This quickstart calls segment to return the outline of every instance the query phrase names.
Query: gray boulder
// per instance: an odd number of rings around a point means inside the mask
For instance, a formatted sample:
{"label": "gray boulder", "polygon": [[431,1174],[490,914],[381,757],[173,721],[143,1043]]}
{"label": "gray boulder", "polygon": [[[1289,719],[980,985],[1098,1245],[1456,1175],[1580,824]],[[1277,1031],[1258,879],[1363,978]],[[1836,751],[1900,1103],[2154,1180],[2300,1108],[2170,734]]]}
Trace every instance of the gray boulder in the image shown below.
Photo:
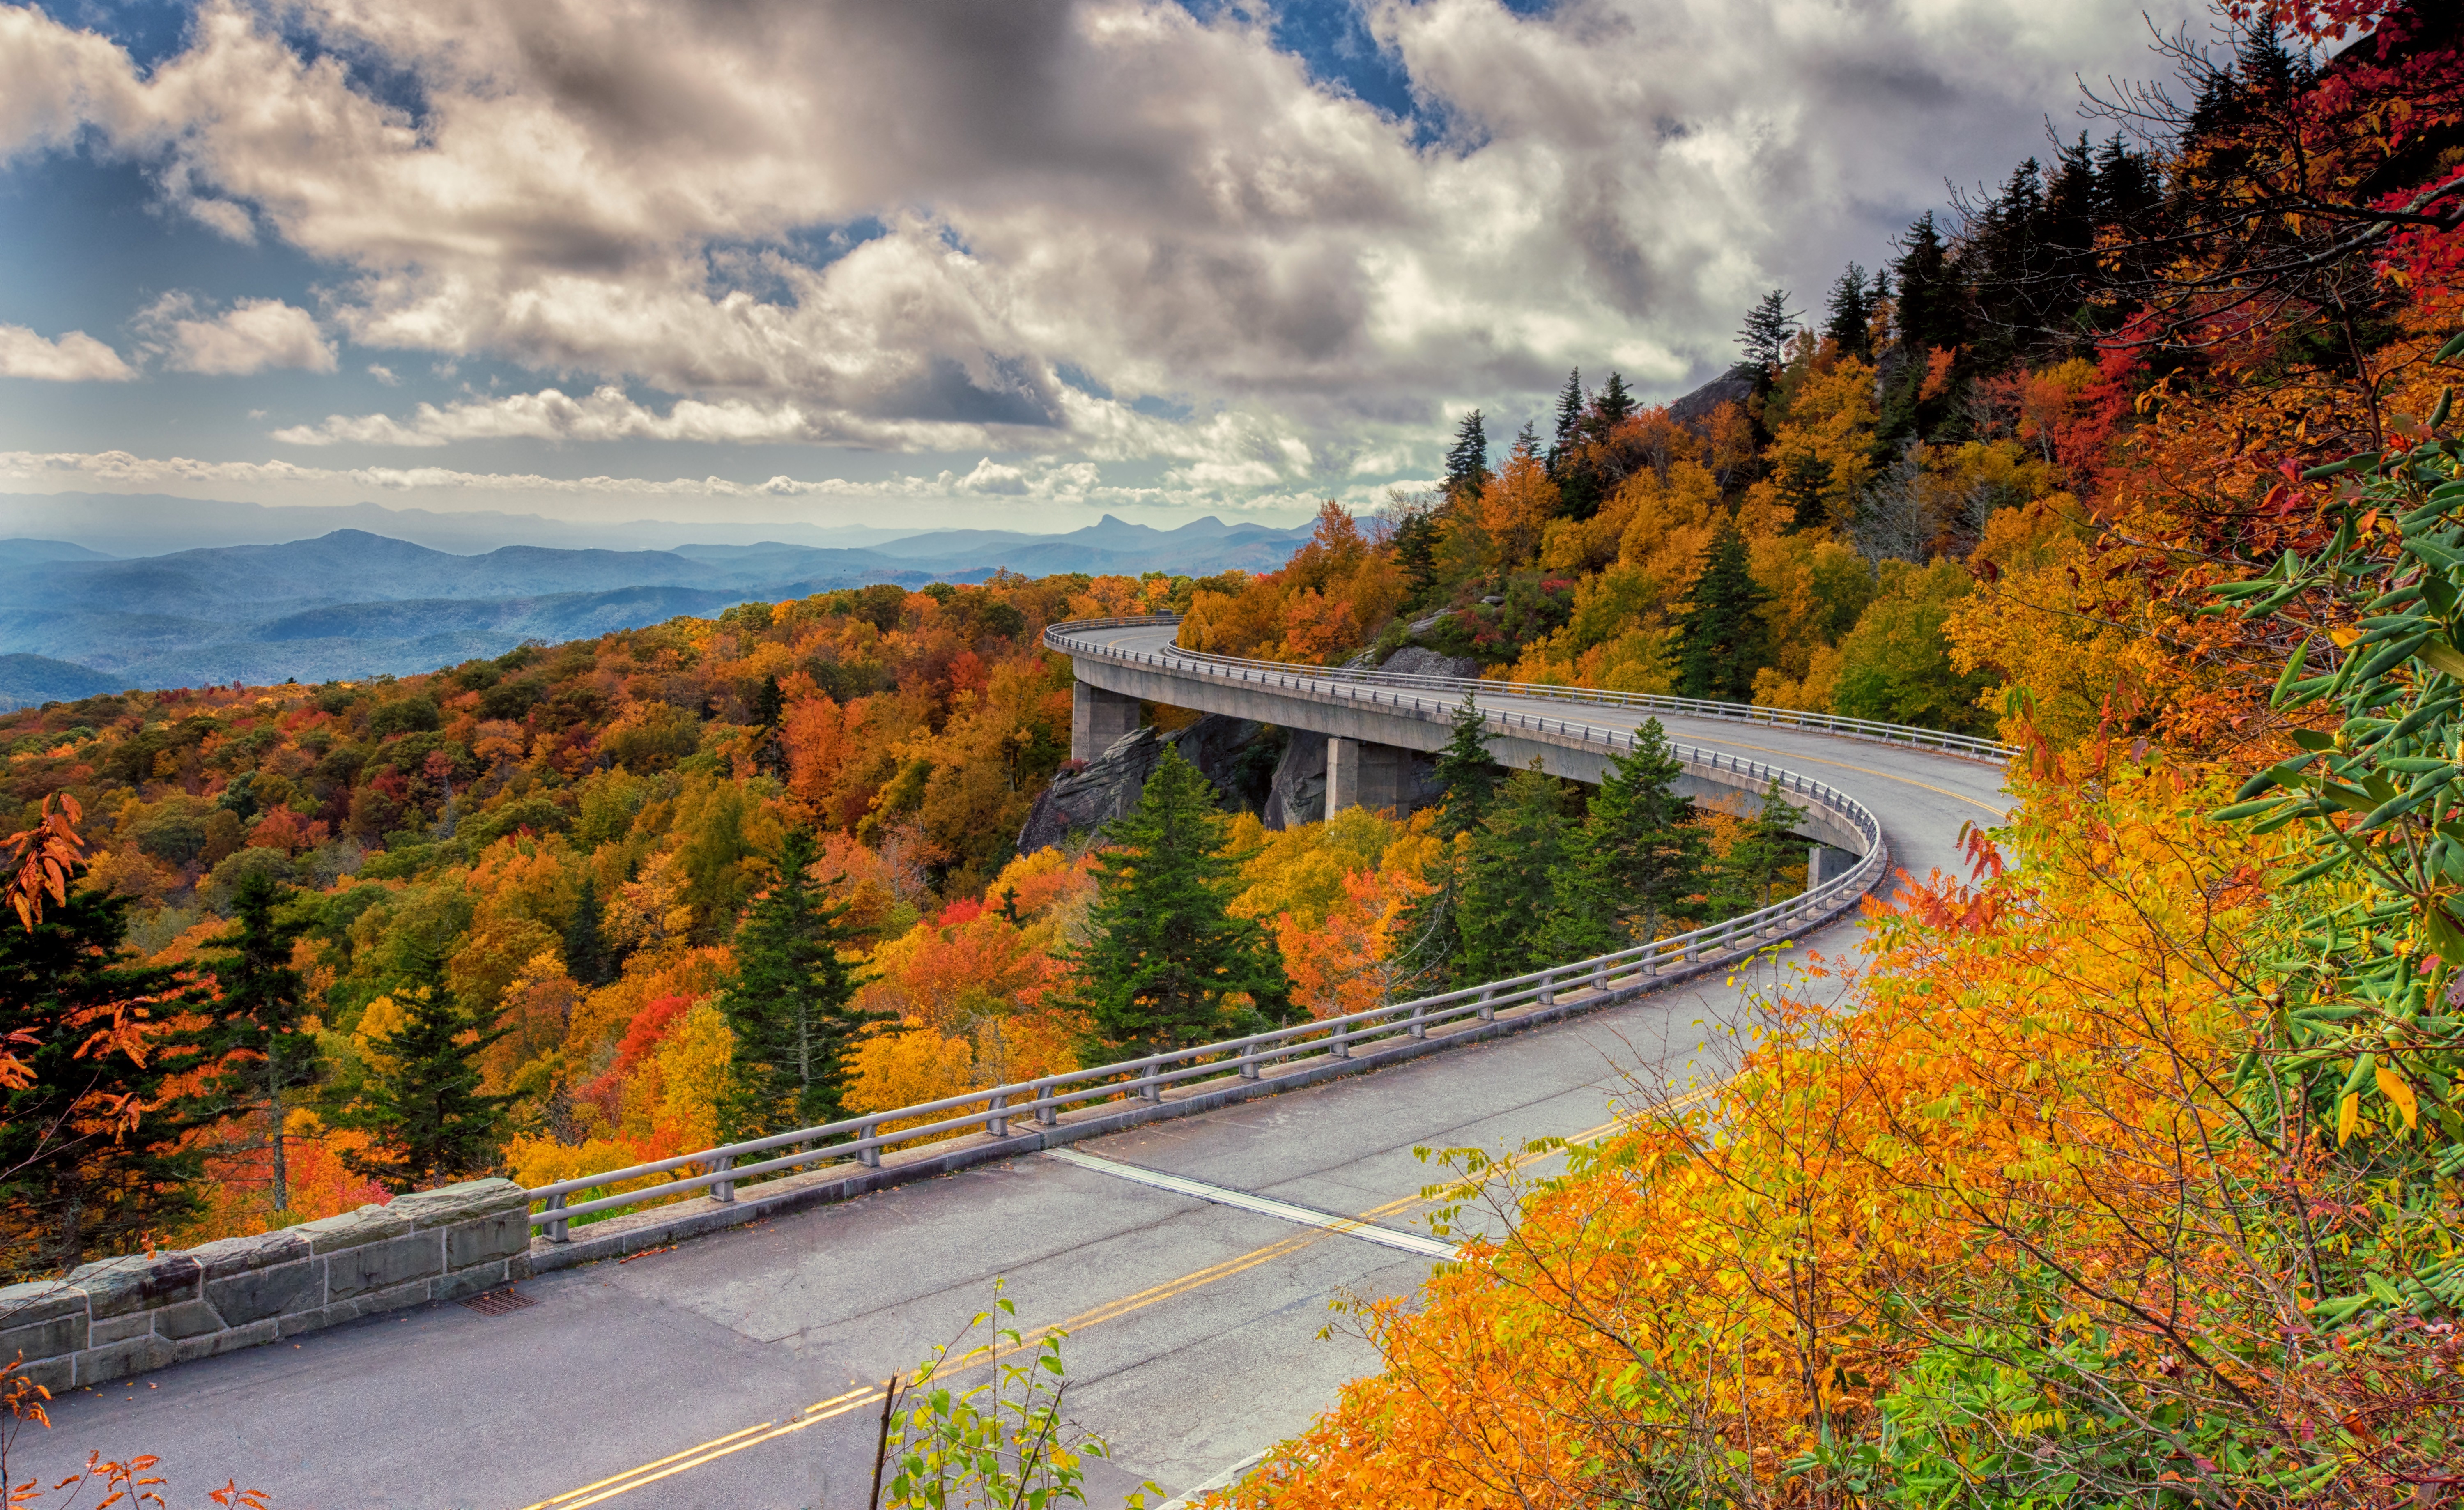
{"label": "gray boulder", "polygon": [[1128,733],[1081,770],[1059,774],[1035,803],[1016,843],[1022,856],[1045,847],[1085,843],[1133,807],[1167,746],[1175,748],[1216,786],[1219,800],[1228,810],[1244,810],[1251,805],[1243,794],[1244,757],[1274,732],[1254,721],[1209,713],[1184,729],[1166,735],[1150,726]]}
{"label": "gray boulder", "polygon": [[1480,665],[1476,659],[1449,657],[1422,646],[1406,646],[1393,654],[1379,668],[1384,671],[1408,675],[1465,678],[1478,677]]}

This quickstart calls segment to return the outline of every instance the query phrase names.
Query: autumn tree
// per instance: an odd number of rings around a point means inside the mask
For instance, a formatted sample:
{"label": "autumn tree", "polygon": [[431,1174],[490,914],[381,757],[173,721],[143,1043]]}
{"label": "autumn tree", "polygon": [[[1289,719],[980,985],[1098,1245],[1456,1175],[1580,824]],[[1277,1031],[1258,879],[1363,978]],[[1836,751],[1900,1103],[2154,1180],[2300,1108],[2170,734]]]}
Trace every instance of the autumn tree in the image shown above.
{"label": "autumn tree", "polygon": [[231,898],[232,921],[197,957],[197,965],[213,977],[204,1006],[211,1024],[201,1034],[201,1046],[215,1064],[204,1085],[204,1110],[221,1116],[263,1114],[270,1155],[272,1206],[277,1215],[289,1209],[286,1093],[316,1083],[322,1072],[316,1038],[306,1019],[303,981],[292,962],[294,943],[310,930],[312,917],[291,906],[297,892],[260,870],[245,874]]}
{"label": "autumn tree", "polygon": [[860,978],[842,952],[853,939],[847,904],[832,901],[810,873],[819,855],[809,830],[789,829],[774,857],[772,883],[749,906],[735,934],[736,974],[718,1002],[733,1036],[732,1083],[725,1107],[730,1135],[754,1136],[840,1120],[852,1054],[869,1025],[893,1019],[895,1014],[863,1009],[853,1003]]}
{"label": "autumn tree", "polygon": [[1510,569],[1527,564],[1536,557],[1544,525],[1555,514],[1559,502],[1558,489],[1528,435],[1517,440],[1503,470],[1487,483],[1479,495],[1479,518],[1500,566]]}
{"label": "autumn tree", "polygon": [[1240,889],[1240,856],[1229,850],[1227,821],[1218,808],[1213,784],[1174,748],[1168,746],[1134,807],[1109,828],[1095,863],[1099,892],[1088,917],[1088,941],[1067,953],[1077,978],[1071,1001],[1091,1023],[1083,1055],[1091,1062],[1111,1062],[1228,1037],[1247,1024],[1282,1021],[1289,1011],[1289,986],[1269,935],[1257,920],[1232,915],[1227,908]]}

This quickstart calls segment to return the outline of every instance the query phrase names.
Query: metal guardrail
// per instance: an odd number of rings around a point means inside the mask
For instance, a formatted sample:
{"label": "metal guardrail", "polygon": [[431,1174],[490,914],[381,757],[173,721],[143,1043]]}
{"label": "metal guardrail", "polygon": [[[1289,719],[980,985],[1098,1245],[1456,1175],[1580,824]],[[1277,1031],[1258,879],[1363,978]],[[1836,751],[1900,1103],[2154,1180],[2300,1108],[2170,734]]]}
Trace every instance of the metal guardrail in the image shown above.
{"label": "metal guardrail", "polygon": [[[574,1219],[707,1191],[715,1201],[733,1202],[739,1185],[821,1164],[850,1160],[863,1167],[878,1167],[883,1149],[966,1132],[1006,1139],[1017,1118],[1052,1127],[1066,1110],[1127,1097],[1159,1104],[1166,1088],[1212,1079],[1258,1080],[1264,1070],[1323,1056],[1348,1060],[1358,1045],[1426,1037],[1431,1029],[1470,1018],[1485,1022],[1524,1006],[1556,1007],[1560,992],[1604,994],[1633,988],[1663,972],[1779,935],[1800,920],[1830,916],[1875,886],[1888,858],[1878,818],[1846,793],[1784,768],[1687,746],[1671,746],[1678,757],[1763,785],[1776,779],[1784,791],[1862,837],[1864,855],[1845,874],[1769,907],[1695,930],[1531,974],[1350,1014],[864,1115],[556,1183],[532,1190],[531,1224],[554,1242],[566,1241]],[[575,1194],[680,1171],[690,1171],[649,1187],[570,1202]],[[1568,730],[1614,746],[1625,731]],[[1096,621],[1057,627],[1085,628],[1155,621]],[[888,1124],[922,1123],[885,1130]]]}
{"label": "metal guardrail", "polygon": [[2021,753],[2008,744],[1969,735],[1837,715],[1699,699],[1541,684],[1385,672],[1370,668],[1320,667],[1227,656],[1176,646],[1164,653],[1127,650],[1111,645],[1071,640],[1074,633],[1106,628],[1168,626],[1180,623],[1178,614],[1069,621],[1048,626],[1042,639],[1045,647],[1064,653],[1291,687],[1297,689],[1311,683],[1463,692],[1628,708],[1649,712],[1793,729],[1913,747],[2000,765]]}

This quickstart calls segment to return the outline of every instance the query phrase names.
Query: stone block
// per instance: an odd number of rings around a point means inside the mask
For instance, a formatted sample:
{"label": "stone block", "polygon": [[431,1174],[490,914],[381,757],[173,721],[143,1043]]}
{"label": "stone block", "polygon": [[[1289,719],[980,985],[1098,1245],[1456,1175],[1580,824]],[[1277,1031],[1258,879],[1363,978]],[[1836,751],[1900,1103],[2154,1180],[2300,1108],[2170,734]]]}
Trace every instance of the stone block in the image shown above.
{"label": "stone block", "polygon": [[456,1301],[475,1295],[508,1282],[506,1262],[499,1260],[445,1275],[429,1282],[429,1300],[440,1302]]}
{"label": "stone block", "polygon": [[86,1293],[59,1280],[0,1286],[0,1327],[28,1325],[70,1315],[83,1317],[88,1313]]}
{"label": "stone block", "polygon": [[534,1272],[532,1258],[527,1248],[522,1252],[513,1255],[507,1259],[506,1268],[508,1282],[522,1280],[532,1277]]}
{"label": "stone block", "polygon": [[385,1210],[409,1217],[414,1231],[452,1225],[512,1210],[528,1210],[528,1192],[517,1182],[500,1177],[465,1182],[397,1197]]}
{"label": "stone block", "polygon": [[176,1340],[182,1340],[226,1329],[223,1320],[209,1304],[200,1300],[182,1302],[152,1312],[153,1330],[159,1335]]}
{"label": "stone block", "polygon": [[327,1292],[329,1302],[369,1294],[439,1274],[442,1268],[442,1241],[433,1232],[404,1236],[338,1252],[327,1258]]}
{"label": "stone block", "polygon": [[306,1243],[297,1244],[301,1259],[278,1266],[236,1273],[225,1278],[208,1278],[205,1286],[206,1298],[226,1324],[236,1326],[271,1317],[297,1313],[320,1306],[324,1302],[324,1263],[305,1258]]}
{"label": "stone block", "polygon": [[311,1251],[310,1242],[296,1228],[254,1236],[226,1238],[183,1251],[202,1264],[209,1291],[212,1281],[232,1275],[272,1268],[308,1258]]}
{"label": "stone block", "polygon": [[28,1325],[0,1326],[0,1364],[22,1356],[30,1360],[51,1358],[78,1351],[88,1346],[88,1323],[81,1310],[77,1313],[54,1316]]}
{"label": "stone block", "polygon": [[389,1312],[427,1303],[430,1280],[422,1279],[408,1283],[347,1298],[338,1298],[326,1306],[322,1312],[325,1325],[336,1325],[368,1316]]}
{"label": "stone block", "polygon": [[405,1236],[411,1230],[408,1215],[394,1215],[390,1207],[370,1204],[352,1212],[307,1223],[290,1230],[310,1242],[312,1254],[323,1255],[351,1249]]}
{"label": "stone block", "polygon": [[522,1208],[501,1212],[452,1226],[446,1231],[446,1268],[455,1271],[473,1264],[499,1260],[528,1250],[530,1228],[526,1203]]}
{"label": "stone block", "polygon": [[149,1335],[154,1332],[154,1312],[139,1311],[117,1316],[96,1319],[90,1325],[87,1344],[88,1347],[98,1347]]}
{"label": "stone block", "polygon": [[67,1282],[87,1294],[89,1314],[96,1320],[200,1298],[203,1268],[197,1260],[184,1254],[164,1254],[151,1257],[134,1255],[82,1266],[69,1274]]}
{"label": "stone block", "polygon": [[25,1379],[56,1394],[63,1393],[75,1387],[77,1359],[71,1355],[37,1361],[29,1361],[21,1365],[11,1377]]}
{"label": "stone block", "polygon": [[272,1318],[241,1327],[221,1329],[176,1341],[173,1348],[175,1361],[187,1362],[275,1341],[276,1334],[276,1324]]}
{"label": "stone block", "polygon": [[169,1366],[175,1359],[175,1346],[170,1340],[150,1335],[93,1348],[77,1355],[77,1373],[75,1383],[79,1386],[96,1385]]}

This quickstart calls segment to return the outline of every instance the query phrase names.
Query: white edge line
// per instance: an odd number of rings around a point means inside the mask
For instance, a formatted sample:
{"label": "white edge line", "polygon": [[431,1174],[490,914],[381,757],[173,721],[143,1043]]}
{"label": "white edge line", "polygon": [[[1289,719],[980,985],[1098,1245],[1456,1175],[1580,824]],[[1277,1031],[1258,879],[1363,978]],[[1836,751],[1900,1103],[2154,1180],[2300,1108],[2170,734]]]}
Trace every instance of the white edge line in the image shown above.
{"label": "white edge line", "polygon": [[1199,1199],[1332,1232],[1426,1258],[1452,1259],[1457,1255],[1456,1247],[1429,1237],[1277,1200],[1093,1156],[1067,1149],[1046,1149],[1044,1156],[1119,1178]]}

